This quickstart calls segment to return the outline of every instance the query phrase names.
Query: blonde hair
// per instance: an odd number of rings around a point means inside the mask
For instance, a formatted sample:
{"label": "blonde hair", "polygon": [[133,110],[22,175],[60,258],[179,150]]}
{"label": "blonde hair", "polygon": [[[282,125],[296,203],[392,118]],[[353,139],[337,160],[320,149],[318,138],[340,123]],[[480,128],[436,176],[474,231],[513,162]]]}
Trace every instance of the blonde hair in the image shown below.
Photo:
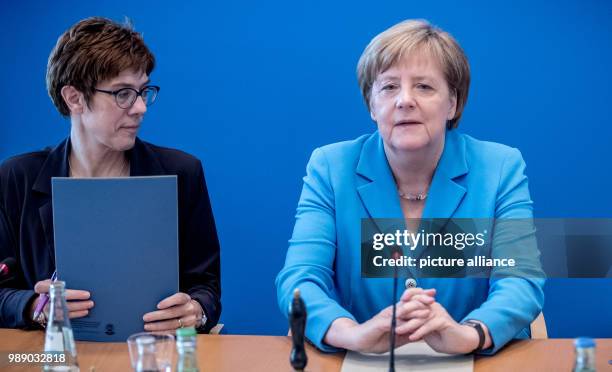
{"label": "blonde hair", "polygon": [[449,130],[457,127],[467,100],[470,81],[470,69],[466,55],[455,39],[448,33],[432,25],[427,20],[406,20],[395,25],[374,37],[365,49],[360,58],[357,67],[357,75],[360,88],[367,107],[370,109],[370,100],[372,87],[378,75],[391,67],[407,55],[416,51],[423,51],[430,54],[440,65],[451,93],[455,95],[457,104],[455,116],[448,123]]}

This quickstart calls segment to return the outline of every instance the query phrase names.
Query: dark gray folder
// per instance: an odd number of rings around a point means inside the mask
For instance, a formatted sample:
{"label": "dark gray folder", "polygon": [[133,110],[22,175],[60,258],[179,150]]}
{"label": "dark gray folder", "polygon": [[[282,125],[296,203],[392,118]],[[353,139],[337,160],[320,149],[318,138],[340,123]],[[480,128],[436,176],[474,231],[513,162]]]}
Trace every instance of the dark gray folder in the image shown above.
{"label": "dark gray folder", "polygon": [[90,290],[95,305],[87,317],[72,320],[75,338],[79,340],[96,341],[125,341],[130,334],[144,331],[143,315],[147,312],[156,310],[157,302],[178,291],[178,239],[177,176],[154,176],[150,177],[107,178],[52,178],[52,186],[55,256],[58,279],[66,282],[66,288]]}

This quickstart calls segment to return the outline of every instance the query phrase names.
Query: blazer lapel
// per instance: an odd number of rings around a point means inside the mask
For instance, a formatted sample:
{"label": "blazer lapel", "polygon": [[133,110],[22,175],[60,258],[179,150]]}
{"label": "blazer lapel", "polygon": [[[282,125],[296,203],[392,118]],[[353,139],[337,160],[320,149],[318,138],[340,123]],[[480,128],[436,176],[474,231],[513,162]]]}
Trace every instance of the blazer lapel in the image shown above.
{"label": "blazer lapel", "polygon": [[162,165],[157,156],[150,147],[151,145],[136,138],[134,147],[126,153],[130,161],[130,176],[149,176],[162,175],[166,174]]}
{"label": "blazer lapel", "polygon": [[50,262],[55,262],[54,247],[54,235],[53,226],[52,205],[51,198],[49,195],[49,200],[44,203],[39,209],[39,215],[44,233],[47,244],[48,252],[50,258],[51,258]]}
{"label": "blazer lapel", "polygon": [[[395,182],[385,154],[381,137],[376,131],[364,144],[356,170],[357,174],[362,177],[363,183],[357,187],[361,199],[370,217],[375,218],[403,218]],[[463,138],[454,131],[448,131],[445,140],[445,147],[433,177],[424,208],[423,218],[450,218],[454,213],[461,202],[466,192],[465,188],[457,180],[469,172],[465,151],[465,144]]]}
{"label": "blazer lapel", "polygon": [[468,167],[465,150],[465,143],[463,139],[455,130],[447,131],[445,142],[445,146],[441,157],[433,177],[426,201],[423,213],[423,218],[436,218],[447,219],[452,216],[461,202],[466,192],[465,187],[458,183],[458,179],[468,173]]}
{"label": "blazer lapel", "polygon": [[[403,215],[394,179],[385,154],[382,139],[376,131],[364,143],[356,170],[356,172],[361,178],[361,183],[357,188],[361,200],[370,218],[375,219],[403,219]],[[380,220],[374,220],[380,232],[388,230],[389,226],[385,226],[384,222]]]}
{"label": "blazer lapel", "polygon": [[[451,130],[446,132],[445,142],[445,146],[432,180],[423,213],[422,218],[427,220],[421,222],[421,227],[429,233],[445,233],[449,220],[454,214],[466,194],[466,188],[458,182],[469,171],[466,156],[464,139],[458,134],[456,130]],[[416,255],[419,259],[430,251],[427,249],[418,249]],[[432,274],[419,274],[427,276]]]}
{"label": "blazer lapel", "polygon": [[51,262],[55,262],[54,255],[54,236],[53,227],[52,204],[52,194],[51,177],[68,177],[68,156],[70,149],[70,142],[69,138],[63,141],[50,152],[42,166],[32,188],[33,191],[42,195],[41,204],[39,208],[39,215],[49,251]]}
{"label": "blazer lapel", "polygon": [[[393,218],[404,220],[394,179],[384,151],[382,139],[376,131],[372,136],[365,141],[361,153],[356,172],[361,178],[361,183],[357,188],[360,198],[370,218],[375,219]],[[454,130],[446,133],[444,150],[433,177],[424,208],[423,218],[449,219],[453,215],[465,196],[466,190],[458,181],[469,171],[466,156],[464,139]],[[389,224],[377,219],[375,224],[382,233],[390,228],[398,228],[397,221]],[[438,225],[443,228],[445,223]]]}

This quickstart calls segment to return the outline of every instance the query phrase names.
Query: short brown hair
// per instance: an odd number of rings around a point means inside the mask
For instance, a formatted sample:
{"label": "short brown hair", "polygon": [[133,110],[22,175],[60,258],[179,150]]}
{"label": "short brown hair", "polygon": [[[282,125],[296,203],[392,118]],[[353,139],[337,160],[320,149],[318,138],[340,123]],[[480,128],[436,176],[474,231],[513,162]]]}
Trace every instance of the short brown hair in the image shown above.
{"label": "short brown hair", "polygon": [[98,82],[116,77],[124,70],[131,69],[144,72],[148,75],[153,71],[155,64],[155,58],[144,42],[142,35],[134,30],[128,19],[122,25],[109,19],[98,17],[92,17],[80,21],[74,25],[60,36],[48,59],[46,81],[48,93],[59,112],[64,116],[69,116],[70,112],[61,94],[61,89],[67,85],[72,85],[83,94],[88,105]]}
{"label": "short brown hair", "polygon": [[470,69],[466,55],[455,39],[448,33],[432,25],[424,20],[406,20],[395,25],[374,37],[365,49],[359,60],[357,68],[357,75],[360,88],[367,107],[370,109],[370,99],[372,87],[378,75],[391,67],[404,56],[417,50],[422,50],[428,53],[439,62],[442,69],[451,94],[455,95],[457,103],[455,116],[448,124],[449,129],[457,127],[467,100],[470,81]]}

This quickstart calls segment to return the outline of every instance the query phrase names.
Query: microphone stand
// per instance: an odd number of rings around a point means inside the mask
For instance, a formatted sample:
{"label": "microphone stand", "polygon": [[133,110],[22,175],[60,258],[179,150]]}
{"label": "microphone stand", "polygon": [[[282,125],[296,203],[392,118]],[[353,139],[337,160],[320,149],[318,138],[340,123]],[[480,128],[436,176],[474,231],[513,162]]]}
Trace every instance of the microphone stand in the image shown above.
{"label": "microphone stand", "polygon": [[[391,329],[390,334],[390,349],[389,368],[389,372],[395,372],[395,356],[394,349],[395,351],[396,330],[395,332],[397,322],[396,319],[397,295],[398,275],[398,271],[397,266],[394,266],[393,288],[392,309]],[[392,258],[396,259],[400,257],[400,253],[396,250],[392,254]]]}

